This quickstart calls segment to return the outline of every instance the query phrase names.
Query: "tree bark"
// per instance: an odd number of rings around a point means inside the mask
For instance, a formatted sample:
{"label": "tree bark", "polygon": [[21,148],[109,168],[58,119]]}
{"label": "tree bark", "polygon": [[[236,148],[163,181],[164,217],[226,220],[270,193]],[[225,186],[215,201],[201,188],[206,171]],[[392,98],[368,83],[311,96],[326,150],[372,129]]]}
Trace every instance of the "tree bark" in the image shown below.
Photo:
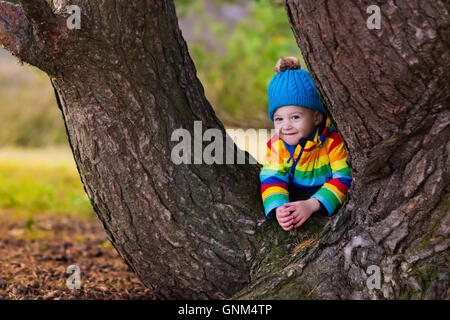
{"label": "tree bark", "polygon": [[[300,229],[286,233],[273,221],[265,221],[259,190],[259,165],[245,164],[175,164],[171,161],[172,133],[176,128],[185,128],[194,135],[194,121],[201,121],[203,129],[216,128],[226,135],[222,124],[207,101],[181,33],[172,1],[118,0],[53,0],[51,9],[44,0],[22,0],[21,7],[0,1],[0,42],[20,59],[36,66],[48,73],[54,86],[77,167],[87,195],[112,244],[141,280],[161,298],[281,298],[285,299],[316,298],[432,298],[448,296],[449,196],[449,124],[450,32],[449,5],[441,1],[418,2],[380,1],[382,20],[380,31],[366,28],[366,7],[374,2],[336,1],[286,1],[285,5],[294,34],[325,104],[346,144],[354,180],[347,202],[333,218],[314,216]],[[79,5],[82,14],[80,30],[66,28],[66,5]],[[380,266],[383,277],[382,290],[367,288],[367,269],[370,265]],[[226,153],[238,150],[225,140]],[[246,164],[251,157],[245,152]]]}

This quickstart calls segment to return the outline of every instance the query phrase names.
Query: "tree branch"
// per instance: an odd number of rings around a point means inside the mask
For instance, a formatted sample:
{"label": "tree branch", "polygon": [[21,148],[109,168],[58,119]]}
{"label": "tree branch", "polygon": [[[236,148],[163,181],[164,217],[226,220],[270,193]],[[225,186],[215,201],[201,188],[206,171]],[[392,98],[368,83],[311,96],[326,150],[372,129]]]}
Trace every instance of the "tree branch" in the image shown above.
{"label": "tree branch", "polygon": [[0,0],[0,44],[6,49],[21,60],[37,67],[49,74],[54,74],[54,70],[53,61],[65,51],[64,44],[68,37],[65,18],[55,15],[50,7],[45,0],[20,0],[21,6]]}
{"label": "tree branch", "polygon": [[22,7],[26,17],[31,24],[35,27],[39,34],[39,36],[45,36],[49,34],[55,34],[59,31],[57,18],[48,4],[45,0],[19,0]]}
{"label": "tree branch", "polygon": [[65,45],[69,41],[70,35],[67,26],[67,22],[66,18],[55,14],[52,9],[46,1],[47,0],[19,0],[22,6],[24,14],[29,22],[33,27],[33,33],[35,42],[40,48],[44,52],[49,55],[49,59],[55,59],[63,54],[66,50]]}
{"label": "tree branch", "polygon": [[25,16],[21,7],[8,2],[0,1],[0,44],[6,49],[22,60],[31,63],[32,60],[30,47],[32,42],[31,27]]}

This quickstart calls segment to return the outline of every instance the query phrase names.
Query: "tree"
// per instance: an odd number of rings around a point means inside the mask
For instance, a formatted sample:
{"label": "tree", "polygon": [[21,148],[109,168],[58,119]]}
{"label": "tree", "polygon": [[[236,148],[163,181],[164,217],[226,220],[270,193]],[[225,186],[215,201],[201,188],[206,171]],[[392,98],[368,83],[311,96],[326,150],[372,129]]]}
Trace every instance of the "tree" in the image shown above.
{"label": "tree", "polygon": [[[50,7],[45,0],[20,0],[21,7],[0,0],[0,42],[18,58],[45,71],[54,85],[72,150],[86,193],[112,244],[141,280],[161,298],[349,298],[448,297],[449,195],[448,187],[449,175],[449,51],[450,29],[448,4],[437,0],[415,5],[380,3],[382,18],[380,31],[366,28],[366,3],[326,1],[286,1],[285,5],[294,34],[327,108],[346,143],[354,179],[348,201],[333,218],[313,217],[300,229],[287,234],[273,222],[265,221],[259,191],[259,165],[245,164],[175,164],[171,161],[172,131],[185,127],[194,137],[194,121],[202,121],[203,130],[214,128],[227,135],[207,100],[177,23],[174,3],[169,0],[98,1],[86,0],[69,1],[81,8],[81,29],[68,29],[67,0],[52,0]],[[382,277],[382,289],[370,289],[365,282],[371,278],[366,271],[370,265],[379,266]],[[225,143],[226,152],[237,151],[236,146]],[[246,164],[251,157],[245,152]]]}

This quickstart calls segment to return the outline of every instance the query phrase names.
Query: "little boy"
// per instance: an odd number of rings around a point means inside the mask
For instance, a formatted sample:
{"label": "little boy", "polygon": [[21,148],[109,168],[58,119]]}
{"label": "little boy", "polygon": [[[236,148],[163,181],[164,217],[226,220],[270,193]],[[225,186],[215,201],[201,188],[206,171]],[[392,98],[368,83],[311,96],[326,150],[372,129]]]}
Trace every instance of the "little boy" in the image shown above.
{"label": "little boy", "polygon": [[[273,219],[275,215],[278,222],[283,229],[287,231],[300,226],[316,211],[329,216],[335,213],[345,200],[351,184],[351,172],[346,162],[347,156],[343,142],[333,126],[320,100],[312,79],[307,71],[301,69],[299,60],[295,57],[283,57],[278,60],[275,70],[277,74],[272,78],[268,88],[269,110],[269,117],[274,123],[276,134],[267,142],[267,150],[266,161],[260,173],[261,191],[265,214],[268,219]],[[298,193],[304,200],[294,201]]]}

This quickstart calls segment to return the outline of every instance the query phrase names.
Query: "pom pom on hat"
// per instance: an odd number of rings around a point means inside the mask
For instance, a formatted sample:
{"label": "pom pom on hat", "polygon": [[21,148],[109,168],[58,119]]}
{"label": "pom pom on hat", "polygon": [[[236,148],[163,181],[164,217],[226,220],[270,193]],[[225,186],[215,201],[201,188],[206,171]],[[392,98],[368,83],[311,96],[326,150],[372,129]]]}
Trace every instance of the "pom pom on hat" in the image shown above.
{"label": "pom pom on hat", "polygon": [[275,66],[275,72],[278,73],[282,72],[286,70],[292,70],[301,69],[301,65],[300,61],[297,57],[291,56],[287,56],[283,57],[280,57]]}

